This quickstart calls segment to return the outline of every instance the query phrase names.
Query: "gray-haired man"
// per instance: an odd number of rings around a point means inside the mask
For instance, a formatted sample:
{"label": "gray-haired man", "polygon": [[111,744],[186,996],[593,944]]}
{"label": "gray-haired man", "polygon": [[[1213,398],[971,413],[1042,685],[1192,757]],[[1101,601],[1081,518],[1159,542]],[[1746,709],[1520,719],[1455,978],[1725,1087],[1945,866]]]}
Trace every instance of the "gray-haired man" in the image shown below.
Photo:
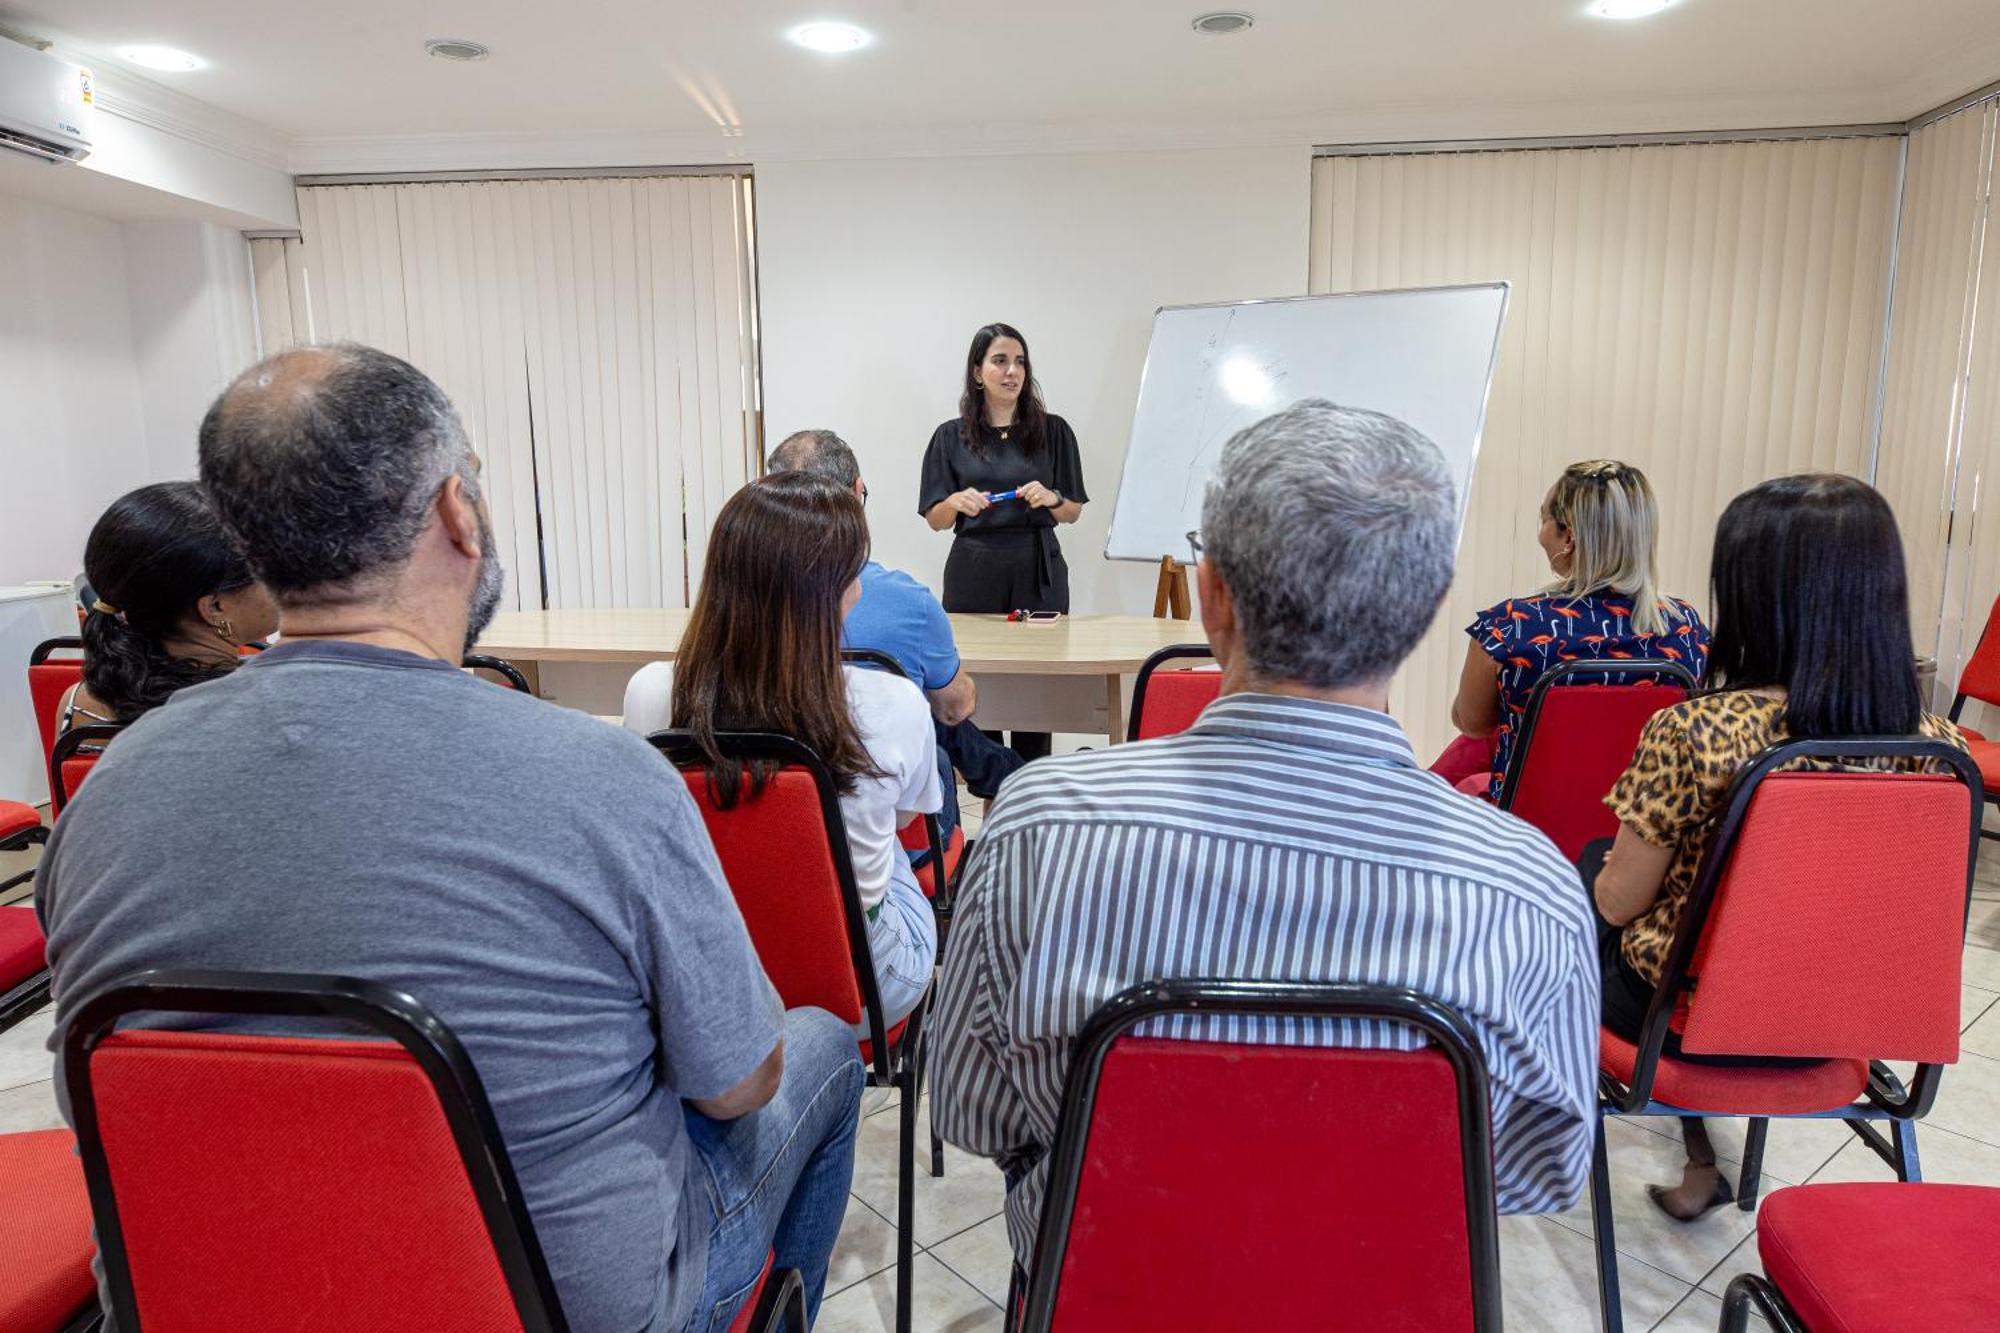
{"label": "gray-haired man", "polygon": [[[1351,981],[1414,987],[1455,1005],[1478,1033],[1490,1073],[1499,1204],[1504,1212],[1550,1211],[1572,1202],[1588,1173],[1599,998],[1592,917],[1573,870],[1539,832],[1422,771],[1387,708],[1389,678],[1426,630],[1451,579],[1455,538],[1454,488],[1439,450],[1403,422],[1311,399],[1250,427],[1227,443],[1205,499],[1198,578],[1204,630],[1223,671],[1222,696],[1182,735],[1032,764],[1008,784],[985,823],[959,901],[935,1017],[934,1119],[943,1137],[997,1161],[1008,1177],[1007,1230],[1017,1259],[1029,1265],[1069,1051],[1085,1016],[1126,986],[1166,977]],[[1354,1034],[1328,1024],[1322,1039],[1337,1045]]]}
{"label": "gray-haired man", "polygon": [[822,1010],[780,1012],[684,783],[643,741],[591,718],[482,683],[456,667],[502,590],[475,457],[446,395],[412,366],[377,350],[340,346],[289,351],[246,371],[207,413],[198,440],[202,480],[284,613],[284,641],[222,680],[185,690],[137,722],[99,764],[52,836],[37,884],[61,1023],[95,992],[143,968],[188,967],[354,975],[407,990],[439,1016],[468,1048],[492,1104],[571,1329],[658,1333],[724,1326],[774,1248],[778,1266],[801,1268],[815,1308],[847,1199],[862,1071],[848,1027]]}

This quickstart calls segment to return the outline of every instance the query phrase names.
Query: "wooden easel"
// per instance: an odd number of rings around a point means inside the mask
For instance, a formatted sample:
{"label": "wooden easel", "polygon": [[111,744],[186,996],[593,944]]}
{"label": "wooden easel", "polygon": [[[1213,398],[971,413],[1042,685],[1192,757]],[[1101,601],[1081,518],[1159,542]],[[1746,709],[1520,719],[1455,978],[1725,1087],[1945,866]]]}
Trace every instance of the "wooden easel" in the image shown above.
{"label": "wooden easel", "polygon": [[1187,575],[1187,566],[1168,555],[1161,558],[1153,614],[1154,618],[1170,618],[1187,621],[1190,617],[1190,598]]}

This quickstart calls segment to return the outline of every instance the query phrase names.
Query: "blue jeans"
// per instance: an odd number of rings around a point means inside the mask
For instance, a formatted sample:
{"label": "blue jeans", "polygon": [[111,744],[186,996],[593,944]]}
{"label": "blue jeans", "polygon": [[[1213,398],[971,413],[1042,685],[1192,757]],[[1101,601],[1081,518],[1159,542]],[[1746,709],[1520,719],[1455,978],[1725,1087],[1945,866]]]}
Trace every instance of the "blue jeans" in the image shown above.
{"label": "blue jeans", "polygon": [[787,1012],[784,1033],[784,1068],[779,1090],[769,1104],[736,1120],[716,1121],[684,1106],[684,1117],[697,1160],[693,1175],[713,1219],[704,1284],[688,1329],[725,1331],[753,1290],[767,1257],[775,1251],[775,1267],[799,1269],[805,1288],[809,1322],[817,1315],[834,1247],[848,1201],[864,1071],[849,1027],[823,1010],[802,1008]]}
{"label": "blue jeans", "polygon": [[[897,867],[876,916],[868,925],[869,947],[886,1026],[896,1025],[916,1008],[930,988],[937,959],[936,917],[930,904],[905,867]],[[870,1037],[866,1016],[850,1030],[857,1041]]]}

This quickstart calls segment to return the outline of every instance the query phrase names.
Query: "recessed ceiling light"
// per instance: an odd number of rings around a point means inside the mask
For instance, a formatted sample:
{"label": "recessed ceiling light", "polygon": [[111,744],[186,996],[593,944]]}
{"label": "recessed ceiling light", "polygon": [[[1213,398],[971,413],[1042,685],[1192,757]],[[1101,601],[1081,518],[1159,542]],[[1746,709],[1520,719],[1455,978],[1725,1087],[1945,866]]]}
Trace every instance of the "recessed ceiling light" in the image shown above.
{"label": "recessed ceiling light", "polygon": [[170,72],[189,72],[206,67],[207,62],[201,58],[185,51],[170,47],[145,45],[125,47],[120,50],[121,57],[133,63],[149,69]]}
{"label": "recessed ceiling light", "polygon": [[1193,20],[1192,27],[1198,33],[1206,35],[1226,35],[1246,31],[1254,25],[1254,18],[1250,14],[1236,11],[1222,11],[1202,14]]}
{"label": "recessed ceiling light", "polygon": [[1592,0],[1585,12],[1591,16],[1608,19],[1627,20],[1649,17],[1670,7],[1677,0]]}
{"label": "recessed ceiling light", "polygon": [[483,44],[466,39],[452,38],[426,40],[425,47],[427,54],[437,58],[461,62],[484,60],[490,53],[489,48]]}
{"label": "recessed ceiling light", "polygon": [[789,34],[792,41],[813,51],[832,54],[848,53],[868,45],[871,39],[868,33],[854,25],[836,22],[813,22],[794,28]]}

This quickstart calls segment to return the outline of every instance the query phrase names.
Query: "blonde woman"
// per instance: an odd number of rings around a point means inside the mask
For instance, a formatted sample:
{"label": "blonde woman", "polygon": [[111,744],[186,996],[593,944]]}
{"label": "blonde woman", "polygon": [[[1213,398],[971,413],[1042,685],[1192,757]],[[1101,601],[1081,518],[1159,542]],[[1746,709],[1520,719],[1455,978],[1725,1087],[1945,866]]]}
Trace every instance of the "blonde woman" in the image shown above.
{"label": "blonde woman", "polygon": [[1537,593],[1504,601],[1481,612],[1467,628],[1470,641],[1451,718],[1462,734],[1432,768],[1470,793],[1496,798],[1511,752],[1514,731],[1540,676],[1563,661],[1660,657],[1678,662],[1700,678],[1708,661],[1709,633],[1695,609],[1683,599],[1660,595],[1654,585],[1657,539],[1657,507],[1651,487],[1639,469],[1610,459],[1570,464],[1551,487],[1541,507],[1538,540],[1556,580]]}

